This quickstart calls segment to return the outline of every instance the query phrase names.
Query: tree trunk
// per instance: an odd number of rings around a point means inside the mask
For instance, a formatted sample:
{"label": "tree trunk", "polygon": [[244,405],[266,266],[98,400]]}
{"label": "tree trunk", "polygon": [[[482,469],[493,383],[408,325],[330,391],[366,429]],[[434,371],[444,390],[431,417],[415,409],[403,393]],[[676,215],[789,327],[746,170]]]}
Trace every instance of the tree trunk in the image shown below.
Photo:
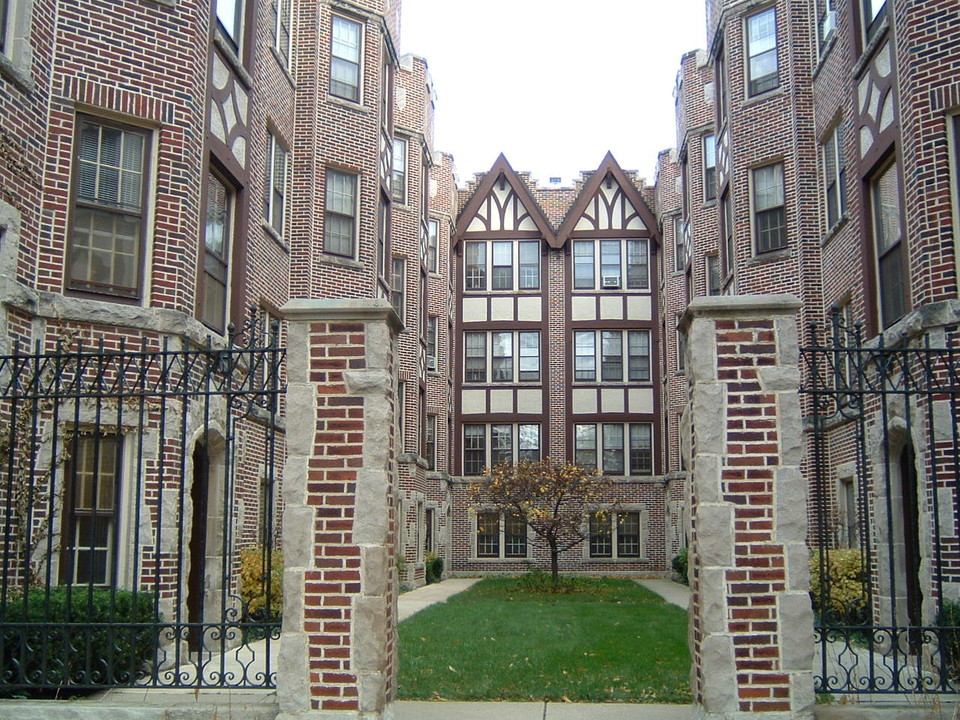
{"label": "tree trunk", "polygon": [[551,560],[551,573],[553,585],[556,587],[559,582],[559,577],[558,560],[559,552],[557,546],[556,541],[551,541],[549,544]]}

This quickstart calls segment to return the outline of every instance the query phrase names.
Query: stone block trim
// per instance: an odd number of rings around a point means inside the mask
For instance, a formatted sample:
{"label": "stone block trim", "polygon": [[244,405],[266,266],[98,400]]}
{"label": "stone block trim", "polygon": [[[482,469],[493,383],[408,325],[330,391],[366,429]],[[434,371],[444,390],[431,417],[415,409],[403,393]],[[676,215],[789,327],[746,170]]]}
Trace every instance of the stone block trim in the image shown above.
{"label": "stone block trim", "polygon": [[804,535],[796,520],[805,517],[806,489],[795,444],[801,433],[798,388],[796,315],[800,303],[786,295],[758,298],[703,298],[693,301],[682,325],[689,338],[687,363],[691,377],[689,414],[692,455],[691,629],[694,660],[694,695],[704,717],[738,717],[740,713],[773,713],[778,717],[806,717],[812,701],[812,647],[799,647],[787,630],[812,625],[812,611],[805,592],[808,584]]}
{"label": "stone block trim", "polygon": [[395,689],[395,598],[397,590],[393,540],[396,530],[394,472],[395,383],[394,346],[400,322],[389,303],[383,300],[307,300],[288,303],[283,310],[289,322],[288,421],[294,435],[285,469],[283,542],[288,554],[284,575],[284,633],[278,671],[278,699],[283,719],[326,716],[380,718],[387,710]]}

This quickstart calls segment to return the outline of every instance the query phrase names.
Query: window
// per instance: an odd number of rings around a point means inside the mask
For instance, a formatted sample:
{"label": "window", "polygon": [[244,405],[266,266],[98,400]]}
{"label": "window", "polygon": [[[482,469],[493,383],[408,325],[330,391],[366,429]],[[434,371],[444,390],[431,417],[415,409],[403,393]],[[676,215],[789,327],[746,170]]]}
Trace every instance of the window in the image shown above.
{"label": "window", "polygon": [[[600,380],[604,382],[624,382],[624,365],[627,369],[626,381],[650,381],[650,334],[648,330],[634,331],[608,330],[600,331],[587,330],[574,332],[574,382],[595,382],[597,378],[597,367],[599,363],[600,370]],[[597,352],[598,347],[600,352],[598,364]]]}
{"label": "window", "polygon": [[120,485],[120,439],[115,436],[100,436],[82,435],[76,437],[72,454],[65,469],[64,523],[59,580],[63,583],[83,583],[97,586],[112,585],[116,579],[115,556],[118,550],[114,543]]}
{"label": "window", "polygon": [[778,71],[776,24],[775,7],[771,7],[747,18],[748,76],[748,96],[754,96],[771,90],[779,86]]}
{"label": "window", "polygon": [[754,229],[756,240],[756,249],[758,254],[768,252],[786,247],[786,231],[783,180],[783,167],[780,163],[753,170]]}
{"label": "window", "polygon": [[474,476],[483,474],[484,468],[491,467],[502,463],[515,464],[522,461],[540,461],[540,424],[516,424],[504,423],[484,424],[464,424],[463,475]]}
{"label": "window", "polygon": [[229,264],[233,233],[233,223],[234,191],[220,175],[209,170],[206,177],[206,217],[204,226],[203,267],[200,319],[204,324],[221,333],[225,331],[228,308]]}
{"label": "window", "polygon": [[674,232],[674,239],[675,257],[674,270],[678,272],[685,270],[686,251],[685,246],[684,227],[683,218],[678,216],[674,220],[673,224]]}
{"label": "window", "polygon": [[331,58],[330,75],[330,95],[354,102],[360,102],[361,24],[334,14],[332,21]]}
{"label": "window", "polygon": [[328,168],[326,175],[326,188],[324,230],[324,251],[331,254],[352,257],[355,253],[357,191],[357,176]]}
{"label": "window", "polygon": [[149,151],[146,133],[129,128],[87,118],[78,118],[77,154],[73,182],[73,213],[70,239],[69,288],[131,298],[138,297],[140,293],[142,248],[144,243],[146,202],[146,161]]}
{"label": "window", "polygon": [[491,277],[490,290],[538,290],[540,286],[540,270],[539,241],[508,241],[467,242],[465,252],[466,258],[465,265],[466,271],[465,286],[467,290],[487,290],[487,277]]}
{"label": "window", "polygon": [[481,511],[476,514],[476,557],[481,558],[525,558],[527,554],[527,525],[525,520],[522,516],[515,514],[502,514],[497,511]]}
{"label": "window", "polygon": [[378,206],[378,213],[376,255],[378,277],[385,283],[386,282],[387,260],[387,250],[389,226],[388,201],[384,194],[380,192],[380,202]]}
{"label": "window", "polygon": [[437,354],[438,324],[438,316],[428,316],[427,324],[426,347],[426,356],[427,370],[434,371],[438,369]]}
{"label": "window", "polygon": [[821,52],[836,29],[836,11],[835,0],[817,0],[818,18],[818,33],[819,47]]}
{"label": "window", "polygon": [[432,471],[436,470],[437,432],[437,415],[427,415],[425,426],[425,446],[424,451],[427,464],[427,470]]}
{"label": "window", "polygon": [[402,322],[405,317],[405,260],[402,258],[394,258],[392,268],[391,302]]}
{"label": "window", "polygon": [[14,0],[0,0],[0,54],[9,55],[12,47],[12,38],[11,38],[13,26],[13,9],[11,5]]}
{"label": "window", "polygon": [[285,68],[291,68],[291,20],[293,0],[274,0],[275,22],[274,47]]}
{"label": "window", "polygon": [[434,553],[435,549],[435,536],[436,510],[433,508],[426,508],[424,519],[424,544],[423,548],[424,554]]}
{"label": "window", "polygon": [[[491,382],[540,382],[540,333],[536,331],[527,331],[517,332],[509,331],[477,332],[465,332],[465,382],[487,382],[488,376]],[[490,350],[490,358],[486,357],[488,346]]]}
{"label": "window", "polygon": [[676,331],[677,335],[677,368],[678,372],[685,372],[686,344],[686,334],[678,328]]}
{"label": "window", "polygon": [[731,200],[729,191],[723,194],[721,201],[723,211],[724,253],[724,267],[727,275],[732,274],[735,266],[734,247],[734,226]]}
{"label": "window", "polygon": [[707,255],[705,258],[705,270],[707,285],[707,295],[720,295],[721,291],[720,280],[720,264],[718,255]]}
{"label": "window", "polygon": [[887,4],[886,0],[861,0],[862,19],[863,31],[866,42],[870,42],[877,34],[885,19],[887,10]]}
{"label": "window", "polygon": [[405,203],[406,193],[407,140],[400,138],[395,138],[393,142],[393,154],[391,180],[391,195],[393,200],[399,203]]}
{"label": "window", "polygon": [[718,50],[717,54],[716,71],[715,79],[717,91],[717,102],[718,116],[721,128],[725,125],[728,109],[728,87],[726,70],[725,49],[722,45]]}
{"label": "window", "polygon": [[844,477],[840,479],[838,497],[838,546],[844,548],[855,548],[859,546],[859,539],[858,506],[855,481],[854,477]]}
{"label": "window", "polygon": [[589,557],[594,558],[639,558],[641,554],[640,530],[641,525],[639,512],[624,511],[610,512],[600,511],[589,516]]}
{"label": "window", "polygon": [[268,132],[268,139],[265,187],[266,191],[264,216],[272,228],[282,237],[284,228],[285,208],[285,201],[287,193],[287,180],[288,152],[278,141],[272,132]]}
{"label": "window", "polygon": [[636,240],[577,240],[573,242],[574,289],[621,289],[625,284],[628,289],[645,289],[649,287],[649,257],[647,241],[643,239]]}
{"label": "window", "polygon": [[216,16],[220,27],[229,39],[235,50],[240,49],[243,30],[244,0],[216,0]]}
{"label": "window", "polygon": [[836,127],[830,133],[821,147],[824,172],[824,186],[827,228],[828,231],[834,227],[846,213],[845,180],[845,173],[840,135],[840,128]]}
{"label": "window", "polygon": [[[653,470],[652,425],[648,423],[605,423],[599,424],[574,424],[574,464],[587,469],[599,468],[607,475],[651,475]],[[599,438],[602,444],[600,448],[596,445]],[[625,448],[625,438],[629,443]],[[600,466],[596,463],[600,458]]]}
{"label": "window", "polygon": [[429,272],[438,272],[439,225],[439,221],[431,218],[428,223],[428,237],[427,260],[427,267]]}
{"label": "window", "polygon": [[703,164],[704,168],[703,183],[703,192],[705,201],[714,200],[717,194],[716,157],[716,149],[715,136],[711,134],[703,136]]}
{"label": "window", "polygon": [[401,381],[397,383],[396,406],[397,432],[397,444],[398,452],[403,453],[406,449],[406,438],[405,434],[406,428],[406,420],[405,389],[406,383]]}
{"label": "window", "polygon": [[878,266],[878,288],[882,325],[887,327],[902,316],[907,309],[905,275],[904,268],[906,259],[903,252],[901,216],[900,211],[900,189],[897,163],[893,162],[877,175],[870,183],[874,240]]}

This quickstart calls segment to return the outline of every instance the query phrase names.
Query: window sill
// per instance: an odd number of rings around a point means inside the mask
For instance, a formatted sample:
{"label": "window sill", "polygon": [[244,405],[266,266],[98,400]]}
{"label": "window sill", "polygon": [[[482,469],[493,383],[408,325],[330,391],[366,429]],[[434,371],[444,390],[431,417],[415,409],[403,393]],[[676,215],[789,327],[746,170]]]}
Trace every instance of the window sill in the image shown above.
{"label": "window sill", "polygon": [[275,47],[271,47],[271,51],[273,56],[288,82],[292,90],[296,90],[296,83],[291,73],[291,69],[288,63],[280,54]]}
{"label": "window sill", "polygon": [[743,107],[747,107],[764,102],[773,98],[785,95],[785,90],[782,84],[777,87],[756,95],[747,97],[742,104]]}
{"label": "window sill", "polygon": [[354,259],[341,256],[338,256],[327,253],[322,253],[318,259],[319,262],[353,269],[364,269],[364,264]]}
{"label": "window sill", "polygon": [[836,237],[839,233],[846,225],[848,221],[847,215],[843,215],[825,234],[821,241],[821,246],[824,247],[829,244],[832,239]]}
{"label": "window sill", "polygon": [[220,52],[225,61],[238,78],[243,84],[248,91],[253,88],[253,80],[249,73],[243,65],[235,50],[229,41],[223,37],[222,32],[218,29],[214,36],[214,44]]}
{"label": "window sill", "polygon": [[35,83],[29,72],[28,68],[16,62],[5,55],[0,54],[0,75],[26,94],[31,94],[35,87]]}
{"label": "window sill", "polygon": [[345,109],[369,115],[373,113],[373,108],[362,105],[361,103],[352,101],[328,94],[327,99],[331,104],[339,106]]}
{"label": "window sill", "polygon": [[833,30],[825,41],[820,49],[818,59],[812,75],[812,79],[816,80],[821,70],[825,65],[828,57],[832,54],[832,51],[836,43],[837,31]]}
{"label": "window sill", "polygon": [[585,556],[582,561],[597,563],[614,563],[637,562],[648,562],[647,557],[629,557],[621,558],[617,557],[613,558],[607,557],[595,557]]}
{"label": "window sill", "polygon": [[512,557],[508,558],[502,557],[482,557],[472,556],[469,561],[473,562],[508,563],[527,563],[530,559],[530,555],[520,557]]}
{"label": "window sill", "polygon": [[760,265],[768,263],[786,260],[791,257],[791,253],[788,247],[755,255],[746,263],[750,266]]}
{"label": "window sill", "polygon": [[516,295],[523,296],[542,295],[543,289],[528,289],[480,290],[472,290],[464,289],[464,295],[477,296],[493,296]]}
{"label": "window sill", "polygon": [[878,49],[884,42],[889,30],[889,17],[885,17],[881,24],[877,29],[875,36],[866,44],[858,60],[853,67],[852,74],[853,77],[859,79],[871,62]]}
{"label": "window sill", "polygon": [[289,247],[282,237],[268,221],[261,219],[261,225],[266,234],[271,237],[274,241],[284,252],[289,253],[290,251]]}

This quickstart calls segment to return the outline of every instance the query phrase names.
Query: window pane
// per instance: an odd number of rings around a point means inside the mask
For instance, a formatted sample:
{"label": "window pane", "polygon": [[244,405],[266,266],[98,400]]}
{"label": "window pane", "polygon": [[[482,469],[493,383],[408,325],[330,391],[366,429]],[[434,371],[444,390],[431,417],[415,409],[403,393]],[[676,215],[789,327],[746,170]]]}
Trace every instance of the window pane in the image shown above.
{"label": "window pane", "polygon": [[486,382],[486,333],[480,332],[468,332],[464,334],[465,342],[465,382]]}
{"label": "window pane", "polygon": [[539,246],[539,242],[521,242],[519,245],[519,289],[539,289],[540,283]]}
{"label": "window pane", "polygon": [[393,145],[393,164],[391,178],[391,193],[393,200],[401,203],[405,201],[406,165],[407,143],[405,139],[395,138]]}
{"label": "window pane", "polygon": [[518,461],[536,461],[540,460],[540,426],[535,424],[522,424],[518,426],[519,444]]}
{"label": "window pane", "polygon": [[628,356],[629,360],[628,379],[632,381],[650,381],[650,336],[648,331],[628,331]]}
{"label": "window pane", "polygon": [[620,257],[620,241],[600,241],[600,271],[603,287],[619,287],[621,274]]}
{"label": "window pane", "polygon": [[478,242],[466,243],[465,256],[465,288],[468,290],[486,290],[486,244]]}
{"label": "window pane", "polygon": [[749,95],[765,92],[778,86],[778,69],[777,60],[775,8],[770,8],[748,18],[749,76],[750,74]]}
{"label": "window pane", "polygon": [[650,475],[653,471],[652,444],[652,426],[648,424],[630,424],[630,472],[634,475]]}
{"label": "window pane", "polygon": [[464,475],[481,475],[486,463],[485,426],[481,424],[466,424],[464,428]]}
{"label": "window pane", "polygon": [[609,514],[605,513],[600,515],[594,514],[590,516],[589,521],[590,550],[589,551],[591,557],[612,557],[612,533],[611,518]]}
{"label": "window pane", "polygon": [[629,240],[627,244],[627,287],[632,289],[645,288],[649,287],[649,258],[647,240]]}
{"label": "window pane", "polygon": [[622,558],[627,557],[640,557],[640,518],[638,512],[618,512],[616,516],[617,520],[617,556]]}
{"label": "window pane", "polygon": [[511,382],[513,378],[513,334],[509,332],[495,332],[491,334],[492,357],[492,381],[497,382]]}
{"label": "window pane", "polygon": [[526,522],[522,516],[516,515],[508,515],[504,517],[504,557],[526,557],[527,526]]}
{"label": "window pane", "polygon": [[331,62],[330,71],[331,78],[330,91],[332,95],[356,102],[359,98],[359,73],[361,24],[334,15],[332,25]]}
{"label": "window pane", "polygon": [[578,289],[587,289],[594,288],[594,243],[591,241],[574,241],[574,287]]}
{"label": "window pane", "polygon": [[499,513],[495,512],[479,512],[477,515],[477,557],[499,557]]}
{"label": "window pane", "polygon": [[436,220],[430,220],[428,224],[428,270],[432,272],[437,272],[438,268],[438,254],[439,232],[439,222]]}
{"label": "window pane", "polygon": [[575,372],[574,379],[578,381],[591,381],[596,379],[595,334],[593,331],[575,331]]}
{"label": "window pane", "polygon": [[623,364],[622,335],[620,331],[603,331],[601,335],[601,350],[602,354],[601,365],[601,380],[606,381],[623,381]]}
{"label": "window pane", "polygon": [[618,424],[604,424],[603,429],[603,471],[608,474],[620,475],[624,474],[624,435],[623,426]]}
{"label": "window pane", "polygon": [[539,381],[540,377],[540,351],[539,346],[540,340],[540,336],[539,332],[520,332],[519,337],[520,352],[519,355],[519,381]]}
{"label": "window pane", "polygon": [[579,424],[575,426],[575,450],[574,463],[578,466],[585,469],[595,469],[597,460],[596,439],[596,426],[592,424]]}
{"label": "window pane", "polygon": [[512,453],[513,446],[512,437],[512,426],[508,424],[491,425],[491,466],[496,466],[503,463],[512,464],[513,460]]}
{"label": "window pane", "polygon": [[241,26],[242,10],[242,0],[217,0],[216,5],[216,12],[217,18],[224,29],[230,37],[236,44],[239,39],[239,34]]}

